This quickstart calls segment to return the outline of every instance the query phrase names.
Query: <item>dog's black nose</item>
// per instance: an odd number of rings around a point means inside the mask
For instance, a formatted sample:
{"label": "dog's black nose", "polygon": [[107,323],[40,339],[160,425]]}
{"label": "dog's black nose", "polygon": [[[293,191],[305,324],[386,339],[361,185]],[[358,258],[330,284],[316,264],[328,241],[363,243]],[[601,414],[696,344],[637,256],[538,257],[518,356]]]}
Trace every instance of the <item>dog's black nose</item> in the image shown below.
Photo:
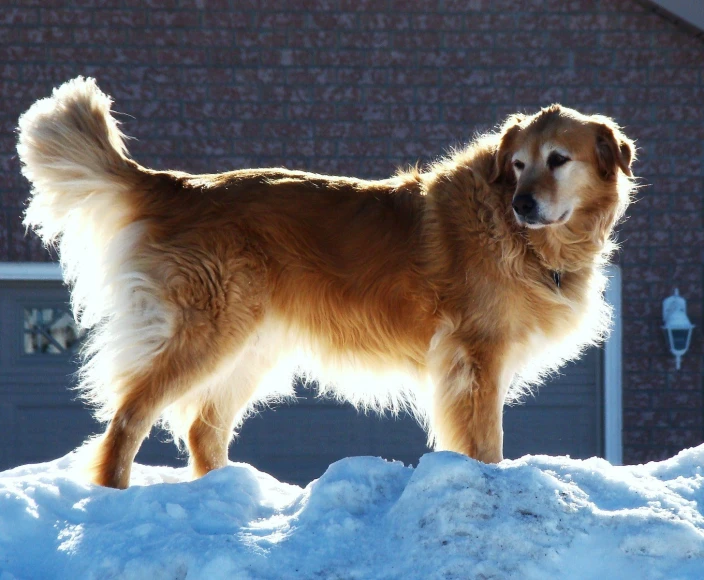
{"label": "dog's black nose", "polygon": [[532,194],[520,194],[513,198],[512,206],[517,214],[523,217],[528,217],[536,211],[537,204]]}

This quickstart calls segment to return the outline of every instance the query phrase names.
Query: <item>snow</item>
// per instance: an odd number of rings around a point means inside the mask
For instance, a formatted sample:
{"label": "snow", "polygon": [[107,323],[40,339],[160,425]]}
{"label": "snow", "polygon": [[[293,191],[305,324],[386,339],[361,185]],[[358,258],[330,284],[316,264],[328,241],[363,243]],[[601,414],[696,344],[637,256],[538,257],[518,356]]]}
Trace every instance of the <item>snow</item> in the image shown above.
{"label": "snow", "polygon": [[704,579],[703,446],[684,451],[670,460],[640,466],[616,467],[601,459],[577,460],[564,457],[530,456],[489,466],[457,454],[441,452],[424,455],[416,468],[371,457],[353,457],[332,464],[322,477],[303,488],[282,483],[248,465],[235,463],[192,482],[186,469],[135,465],[130,489],[120,491],[97,487],[80,480],[73,453],[54,462],[20,467],[0,473],[0,580],[40,578],[230,579],[319,578],[327,579],[458,578],[535,578]]}

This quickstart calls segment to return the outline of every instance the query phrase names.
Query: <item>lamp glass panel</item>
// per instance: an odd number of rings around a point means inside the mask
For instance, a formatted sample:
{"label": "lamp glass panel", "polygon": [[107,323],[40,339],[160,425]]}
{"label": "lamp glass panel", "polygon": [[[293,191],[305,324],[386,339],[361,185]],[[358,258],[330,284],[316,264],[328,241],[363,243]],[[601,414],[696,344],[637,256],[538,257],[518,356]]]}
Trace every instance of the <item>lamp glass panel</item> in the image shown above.
{"label": "lamp glass panel", "polygon": [[687,348],[689,340],[688,341],[691,330],[687,329],[673,329],[669,332],[671,332],[672,342],[672,346],[673,350],[678,351],[683,351]]}

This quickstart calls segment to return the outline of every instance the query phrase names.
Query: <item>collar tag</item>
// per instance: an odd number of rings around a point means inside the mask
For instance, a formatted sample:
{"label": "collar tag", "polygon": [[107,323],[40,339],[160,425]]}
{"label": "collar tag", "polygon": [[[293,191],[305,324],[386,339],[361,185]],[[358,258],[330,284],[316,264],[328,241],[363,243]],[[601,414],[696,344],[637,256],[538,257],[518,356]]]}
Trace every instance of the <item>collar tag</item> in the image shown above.
{"label": "collar tag", "polygon": [[557,288],[561,288],[561,273],[558,271],[552,271],[552,276],[555,284]]}

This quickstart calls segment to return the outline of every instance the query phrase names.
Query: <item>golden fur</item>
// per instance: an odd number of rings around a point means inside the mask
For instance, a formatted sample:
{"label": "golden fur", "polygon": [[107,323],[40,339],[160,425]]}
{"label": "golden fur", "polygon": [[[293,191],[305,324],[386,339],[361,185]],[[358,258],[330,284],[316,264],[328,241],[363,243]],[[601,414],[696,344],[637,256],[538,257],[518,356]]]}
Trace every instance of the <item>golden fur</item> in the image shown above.
{"label": "golden fur", "polygon": [[[630,201],[632,144],[609,118],[585,116],[556,104],[529,117],[511,116],[499,132],[486,135],[429,167],[374,181],[277,169],[247,169],[210,176],[145,169],[130,159],[110,110],[111,102],[90,79],[76,78],[21,116],[18,147],[24,174],[34,185],[24,221],[50,243],[57,243],[79,324],[93,328],[82,375],[82,390],[108,424],[105,434],[92,442],[94,481],[105,486],[128,487],[131,464],[142,441],[159,417],[187,444],[196,477],[225,464],[233,431],[253,402],[290,393],[290,382],[271,375],[272,369],[295,365],[321,379],[322,388],[360,405],[411,409],[428,428],[434,448],[458,451],[491,463],[502,459],[502,406],[528,385],[602,338],[608,322],[602,268],[612,248],[611,231]],[[398,376],[410,377],[397,387]]]}

